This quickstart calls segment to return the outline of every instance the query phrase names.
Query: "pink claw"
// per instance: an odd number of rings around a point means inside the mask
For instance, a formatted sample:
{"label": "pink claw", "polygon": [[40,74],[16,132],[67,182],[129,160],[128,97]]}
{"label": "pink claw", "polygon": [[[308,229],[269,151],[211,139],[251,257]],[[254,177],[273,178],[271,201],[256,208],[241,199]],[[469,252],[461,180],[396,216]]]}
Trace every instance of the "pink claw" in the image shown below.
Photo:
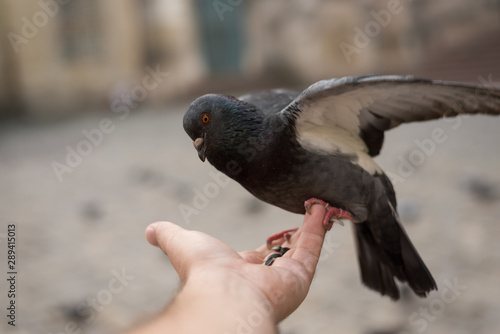
{"label": "pink claw", "polygon": [[[338,219],[346,219],[350,220],[355,223],[359,221],[355,220],[349,212],[341,209],[330,206],[330,204],[322,200],[316,198],[312,198],[304,202],[305,210],[310,214],[310,207],[315,204],[319,204],[326,208],[326,213],[323,222],[324,227],[328,231],[332,228],[334,221]],[[274,241],[283,239],[285,241],[289,241],[290,237],[298,230],[298,228],[294,228],[277,233],[271,236],[267,240],[267,246],[270,250]],[[342,221],[338,221],[339,224],[343,225]]]}
{"label": "pink claw", "polygon": [[[330,204],[322,200],[316,198],[312,198],[304,202],[305,209],[307,213],[310,213],[310,209],[313,204],[319,204],[325,207],[326,211],[327,211],[323,221],[323,225],[328,232],[332,227],[335,220],[340,219],[346,219],[350,220],[354,223],[359,222],[354,219],[350,213],[344,210],[330,206]],[[343,225],[343,223],[339,221],[339,224]]]}
{"label": "pink claw", "polygon": [[272,243],[277,240],[284,239],[284,241],[289,241],[290,237],[299,229],[297,228],[293,228],[295,229],[291,229],[280,232],[273,235],[268,238],[266,244],[267,242],[267,248],[270,249],[272,248]]}

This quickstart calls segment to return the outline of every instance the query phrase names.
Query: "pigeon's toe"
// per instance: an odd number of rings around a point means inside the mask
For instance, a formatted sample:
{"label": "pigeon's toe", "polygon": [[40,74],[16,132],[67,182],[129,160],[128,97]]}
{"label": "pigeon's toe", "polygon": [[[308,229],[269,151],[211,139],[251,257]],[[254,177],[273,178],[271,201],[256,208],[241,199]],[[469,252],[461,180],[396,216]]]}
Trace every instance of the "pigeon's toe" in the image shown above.
{"label": "pigeon's toe", "polygon": [[272,249],[273,242],[278,240],[289,241],[290,237],[299,229],[297,228],[293,228],[295,229],[291,229],[280,232],[273,235],[268,238],[266,242],[268,249]]}
{"label": "pigeon's toe", "polygon": [[310,213],[310,209],[313,204],[319,204],[325,207],[326,213],[323,222],[324,227],[328,232],[332,227],[334,222],[337,221],[340,225],[344,226],[344,223],[340,219],[347,219],[355,223],[359,221],[355,220],[349,212],[332,206],[328,203],[322,200],[316,198],[312,198],[304,202],[304,205],[307,213]]}
{"label": "pigeon's toe", "polygon": [[318,204],[322,206],[326,209],[329,204],[322,200],[315,198],[310,198],[304,202],[304,205],[306,212],[310,214],[310,209],[314,204]]}

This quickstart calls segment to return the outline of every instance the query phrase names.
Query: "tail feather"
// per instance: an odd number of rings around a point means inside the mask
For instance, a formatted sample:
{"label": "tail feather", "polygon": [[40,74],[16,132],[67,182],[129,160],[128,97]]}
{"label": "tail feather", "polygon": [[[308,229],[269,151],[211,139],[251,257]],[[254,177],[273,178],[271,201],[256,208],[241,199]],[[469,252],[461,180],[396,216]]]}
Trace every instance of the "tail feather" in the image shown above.
{"label": "tail feather", "polygon": [[359,264],[363,283],[370,288],[390,297],[391,299],[396,300],[400,297],[399,290],[394,279],[395,277],[402,282],[407,282],[411,289],[419,296],[425,297],[429,291],[437,289],[434,279],[418,254],[402,227],[398,225],[400,232],[401,254],[389,254],[374,238],[368,226],[369,222],[354,223]]}
{"label": "tail feather", "polygon": [[403,261],[406,276],[406,280],[414,292],[419,296],[424,297],[432,290],[437,290],[437,286],[431,274],[408,237],[404,230],[400,225],[401,254]]}

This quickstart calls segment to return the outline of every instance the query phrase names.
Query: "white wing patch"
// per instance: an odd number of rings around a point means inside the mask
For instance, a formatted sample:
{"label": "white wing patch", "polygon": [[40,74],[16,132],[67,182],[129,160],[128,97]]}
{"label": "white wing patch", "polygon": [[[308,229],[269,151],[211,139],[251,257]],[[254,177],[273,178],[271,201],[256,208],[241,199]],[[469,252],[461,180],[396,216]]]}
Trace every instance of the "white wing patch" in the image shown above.
{"label": "white wing patch", "polygon": [[375,173],[379,174],[383,174],[382,170],[371,157],[368,153],[364,152],[359,152],[356,154],[358,157],[358,164],[369,173],[372,175],[376,174]]}
{"label": "white wing patch", "polygon": [[343,96],[335,96],[324,98],[319,102],[315,101],[304,105],[300,107],[303,111],[303,114],[297,119],[297,126],[301,123],[310,123],[317,126],[326,125],[341,127],[350,132],[357,133],[359,132],[359,120],[358,116],[360,111],[363,107],[363,103],[351,98],[347,93]]}
{"label": "white wing patch", "polygon": [[372,175],[376,173],[382,173],[381,169],[369,155],[366,146],[359,137],[354,137],[345,130],[338,128],[313,126],[308,129],[307,128],[303,129],[297,128],[298,141],[301,146],[310,151],[320,154],[330,154],[341,153],[356,156],[358,161],[353,161],[353,164],[357,164]]}
{"label": "white wing patch", "polygon": [[[349,94],[339,95],[322,99],[320,103],[313,103],[312,107],[307,105],[300,107],[307,110],[307,116],[303,115],[299,116],[296,123],[296,129],[298,137],[298,141],[302,146],[310,151],[320,154],[334,154],[339,152],[345,154],[352,155],[357,157],[357,161],[352,161],[359,165],[369,173],[373,175],[377,172],[382,172],[380,168],[371,158],[368,153],[368,149],[365,143],[359,136],[359,120],[358,116],[360,111],[365,105],[370,103],[371,96],[365,96],[365,98],[354,99]],[[336,112],[330,112],[334,108]]]}

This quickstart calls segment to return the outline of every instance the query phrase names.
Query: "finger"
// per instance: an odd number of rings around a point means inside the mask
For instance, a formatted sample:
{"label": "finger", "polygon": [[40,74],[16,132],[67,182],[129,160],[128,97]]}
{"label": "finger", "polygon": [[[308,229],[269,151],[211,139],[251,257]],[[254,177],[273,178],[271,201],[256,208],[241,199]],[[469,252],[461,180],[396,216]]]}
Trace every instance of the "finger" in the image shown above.
{"label": "finger", "polygon": [[[231,248],[213,237],[201,232],[188,230],[170,222],[157,222],[148,226],[146,230],[146,237],[154,246],[155,244],[163,250],[167,255],[172,256],[177,252],[181,251],[185,257],[194,256],[204,258],[209,258],[224,252],[232,251]],[[154,237],[151,230],[152,228],[154,231]]]}
{"label": "finger", "polygon": [[145,233],[147,241],[152,245],[158,247],[158,242],[156,236],[156,232],[154,228],[151,225],[147,227]]}
{"label": "finger", "polygon": [[265,258],[264,254],[258,251],[254,250],[248,250],[250,251],[245,251],[239,252],[239,254],[243,259],[249,263],[254,264],[261,264],[264,262]]}
{"label": "finger", "polygon": [[[311,214],[306,212],[302,226],[300,226],[296,232],[292,233],[290,237],[281,244],[281,246],[291,247],[295,247],[295,246],[300,238],[301,233],[303,232],[306,227],[310,226],[310,224],[306,224],[307,220],[311,219],[312,212],[311,210]],[[318,204],[313,204],[313,206],[318,206],[322,207]],[[318,208],[316,208],[315,211],[318,212]],[[321,210],[319,210],[319,214],[321,214]],[[323,231],[319,231],[320,233]]]}
{"label": "finger", "polygon": [[272,251],[268,249],[266,244],[264,244],[254,250],[244,251],[238,253],[243,259],[250,263],[257,264],[262,264],[265,260],[265,259]]}
{"label": "finger", "polygon": [[265,244],[263,245],[262,245],[255,250],[256,251],[263,254],[264,255],[268,254],[269,253],[269,249],[268,249],[266,244]]}
{"label": "finger", "polygon": [[[202,232],[186,230],[170,222],[158,222],[150,225],[146,231],[146,237],[154,244],[156,243],[169,257],[172,264],[182,280],[187,271],[195,266],[214,261],[224,261],[232,258],[241,260],[241,257],[230,247],[221,241]],[[153,232],[149,230],[154,229],[154,237],[152,236]]]}
{"label": "finger", "polygon": [[168,222],[156,222],[148,226],[146,230],[146,237],[149,243],[162,249],[165,254],[169,256],[171,262],[181,279],[183,278],[191,262],[192,257],[186,249],[185,245],[190,244],[188,231],[175,224]]}
{"label": "finger", "polygon": [[298,262],[303,264],[311,279],[313,275],[320,256],[322,246],[326,231],[323,225],[323,219],[327,211],[321,205],[313,205],[311,208],[311,214],[306,214],[304,220],[300,233],[297,237],[296,245],[291,257]]}
{"label": "finger", "polygon": [[175,242],[172,245],[171,241],[179,240],[175,238],[177,236],[185,230],[179,226],[169,222],[157,222],[152,224],[147,227],[145,232],[147,241],[152,245],[161,248],[164,252],[168,254],[169,249],[175,248]]}

